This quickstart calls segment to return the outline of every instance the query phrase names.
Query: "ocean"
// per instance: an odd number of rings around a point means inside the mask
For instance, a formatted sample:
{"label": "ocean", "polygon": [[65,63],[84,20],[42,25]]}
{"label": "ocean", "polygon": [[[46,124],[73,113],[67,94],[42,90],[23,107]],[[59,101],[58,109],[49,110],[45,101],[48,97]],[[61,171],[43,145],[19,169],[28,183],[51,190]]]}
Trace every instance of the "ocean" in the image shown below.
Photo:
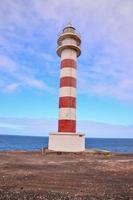
{"label": "ocean", "polygon": [[[0,151],[7,150],[34,150],[32,151],[38,150],[44,147],[47,147],[48,145],[48,137],[42,137],[24,136],[16,136],[4,135],[0,135]],[[129,153],[133,153],[133,139],[116,139],[98,138],[86,138],[86,148],[92,148],[103,149],[108,150],[112,152]]]}

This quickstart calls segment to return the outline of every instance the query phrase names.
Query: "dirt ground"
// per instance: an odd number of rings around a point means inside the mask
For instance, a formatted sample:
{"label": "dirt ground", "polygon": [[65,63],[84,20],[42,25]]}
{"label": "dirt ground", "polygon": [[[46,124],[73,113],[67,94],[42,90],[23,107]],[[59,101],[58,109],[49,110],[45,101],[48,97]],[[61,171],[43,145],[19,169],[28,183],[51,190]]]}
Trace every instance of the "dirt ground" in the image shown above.
{"label": "dirt ground", "polygon": [[0,199],[3,200],[24,200],[40,200],[38,199],[47,200],[55,200],[53,199],[62,200],[133,200],[133,155],[107,154],[95,154],[91,153],[69,154],[48,154],[44,153],[42,156],[41,152],[24,152],[20,151],[16,152],[15,151],[9,152],[0,152]]}

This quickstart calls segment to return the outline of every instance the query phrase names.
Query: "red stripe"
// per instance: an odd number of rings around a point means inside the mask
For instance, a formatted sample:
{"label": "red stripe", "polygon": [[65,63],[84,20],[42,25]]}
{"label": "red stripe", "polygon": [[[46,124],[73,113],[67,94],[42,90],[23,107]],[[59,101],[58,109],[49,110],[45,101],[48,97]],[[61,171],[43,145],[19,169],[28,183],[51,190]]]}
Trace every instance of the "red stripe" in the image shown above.
{"label": "red stripe", "polygon": [[61,78],[60,79],[60,87],[75,87],[76,89],[76,79],[72,77],[63,77]]}
{"label": "red stripe", "polygon": [[58,123],[58,132],[70,132],[75,133],[76,131],[76,120],[59,120]]}
{"label": "red stripe", "polygon": [[64,107],[69,108],[69,107],[72,108],[76,108],[76,98],[74,97],[60,97],[59,102],[59,108],[66,108]]}
{"label": "red stripe", "polygon": [[72,59],[65,59],[61,61],[61,68],[71,67],[72,68],[76,68],[76,61]]}

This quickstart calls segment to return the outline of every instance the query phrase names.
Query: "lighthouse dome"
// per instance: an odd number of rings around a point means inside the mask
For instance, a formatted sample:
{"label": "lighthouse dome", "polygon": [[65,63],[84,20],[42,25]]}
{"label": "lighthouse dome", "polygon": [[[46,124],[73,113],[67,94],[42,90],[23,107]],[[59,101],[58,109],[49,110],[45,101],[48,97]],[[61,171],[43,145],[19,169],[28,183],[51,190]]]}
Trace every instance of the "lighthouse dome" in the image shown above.
{"label": "lighthouse dome", "polygon": [[63,30],[64,34],[66,32],[70,32],[74,33],[75,31],[75,29],[71,23],[68,23],[64,29]]}

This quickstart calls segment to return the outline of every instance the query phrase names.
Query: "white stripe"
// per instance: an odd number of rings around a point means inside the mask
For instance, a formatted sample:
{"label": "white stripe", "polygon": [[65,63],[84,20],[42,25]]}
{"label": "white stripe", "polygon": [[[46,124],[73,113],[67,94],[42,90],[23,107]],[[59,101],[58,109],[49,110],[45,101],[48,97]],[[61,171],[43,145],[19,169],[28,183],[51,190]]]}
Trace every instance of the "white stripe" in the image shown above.
{"label": "white stripe", "polygon": [[59,96],[62,97],[68,96],[72,97],[76,97],[76,88],[72,87],[62,87],[60,88],[60,92]]}
{"label": "white stripe", "polygon": [[66,45],[64,44],[68,45],[72,44],[76,46],[77,46],[77,43],[75,39],[71,38],[67,38],[62,41],[62,45]]}
{"label": "white stripe", "polygon": [[59,111],[59,120],[67,119],[68,120],[76,120],[76,109],[74,108],[60,108]]}
{"label": "white stripe", "polygon": [[61,79],[63,77],[67,77],[65,76],[76,78],[76,69],[70,67],[66,68],[68,67],[64,68],[62,68],[61,71],[60,75]]}
{"label": "white stripe", "polygon": [[71,49],[64,49],[61,54],[61,60],[68,59],[72,59],[76,61],[77,57],[77,52],[75,50]]}

